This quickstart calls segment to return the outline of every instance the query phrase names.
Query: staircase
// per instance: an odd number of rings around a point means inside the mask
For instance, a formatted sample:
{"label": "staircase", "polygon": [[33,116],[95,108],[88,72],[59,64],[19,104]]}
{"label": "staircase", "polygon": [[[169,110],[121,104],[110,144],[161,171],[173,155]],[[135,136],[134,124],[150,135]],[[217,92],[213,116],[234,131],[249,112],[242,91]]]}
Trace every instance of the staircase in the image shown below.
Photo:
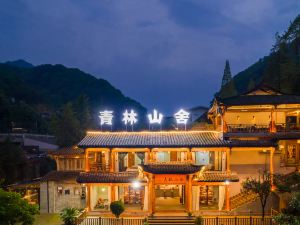
{"label": "staircase", "polygon": [[237,208],[245,204],[250,203],[254,201],[258,198],[257,194],[253,193],[248,193],[242,192],[236,195],[231,197],[230,200],[230,205],[232,210]]}
{"label": "staircase", "polygon": [[193,217],[184,217],[186,216],[179,217],[173,216],[175,217],[167,216],[155,216],[151,217],[148,217],[148,221],[149,225],[194,225],[195,223],[195,218]]}

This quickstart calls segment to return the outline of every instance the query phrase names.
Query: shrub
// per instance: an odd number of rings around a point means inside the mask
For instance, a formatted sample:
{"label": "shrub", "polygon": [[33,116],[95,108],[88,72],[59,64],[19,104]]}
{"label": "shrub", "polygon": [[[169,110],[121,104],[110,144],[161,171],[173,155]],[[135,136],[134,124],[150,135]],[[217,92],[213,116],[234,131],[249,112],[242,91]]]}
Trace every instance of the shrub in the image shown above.
{"label": "shrub", "polygon": [[0,224],[8,224],[12,225],[16,224],[31,225],[34,223],[34,215],[35,215],[39,213],[38,206],[29,204],[27,201],[21,198],[21,195],[14,192],[7,192],[0,188]]}
{"label": "shrub", "polygon": [[143,225],[149,225],[148,221],[149,220],[145,219]]}
{"label": "shrub", "polygon": [[115,201],[110,204],[110,209],[112,213],[117,217],[115,218],[119,218],[119,216],[123,213],[125,209],[124,204],[122,201]]}
{"label": "shrub", "polygon": [[60,219],[61,218],[65,225],[76,225],[76,219],[79,215],[80,213],[79,209],[75,208],[65,208],[61,211],[60,215]]}
{"label": "shrub", "polygon": [[197,216],[195,219],[195,225],[203,225],[204,223],[203,218],[201,216]]}

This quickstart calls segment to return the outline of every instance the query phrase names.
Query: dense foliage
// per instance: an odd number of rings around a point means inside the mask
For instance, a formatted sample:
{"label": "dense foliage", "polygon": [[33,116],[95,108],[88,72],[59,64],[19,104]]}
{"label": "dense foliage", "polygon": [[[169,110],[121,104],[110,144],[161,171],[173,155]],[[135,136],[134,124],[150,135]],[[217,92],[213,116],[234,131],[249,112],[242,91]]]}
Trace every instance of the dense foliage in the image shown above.
{"label": "dense foliage", "polygon": [[39,213],[38,208],[38,206],[29,204],[26,200],[22,199],[20,195],[16,193],[4,191],[3,189],[0,189],[0,225],[13,225],[17,224],[28,225],[32,225],[34,221],[34,215],[38,214]]}
{"label": "dense foliage", "polygon": [[273,180],[275,181],[276,189],[280,192],[300,192],[300,173],[296,172],[293,173],[288,175],[276,174],[275,177],[277,179]]}
{"label": "dense foliage", "polygon": [[300,225],[300,192],[298,192],[293,195],[286,209],[281,213],[273,217],[274,221],[279,225]]}
{"label": "dense foliage", "polygon": [[80,210],[76,208],[64,208],[60,213],[60,217],[62,221],[63,221],[65,225],[75,225],[76,223],[76,219],[79,215],[80,214]]}
{"label": "dense foliage", "polygon": [[300,80],[300,14],[290,25],[287,30],[281,35],[276,34],[276,42],[269,56],[263,58],[245,70],[237,74],[227,85],[223,87],[218,95],[223,98],[234,96],[248,91],[261,84],[265,84],[274,88],[275,89],[287,94],[291,94],[300,95],[300,90],[298,87]]}
{"label": "dense foliage", "polygon": [[5,183],[2,184],[10,184],[20,180],[23,175],[21,172],[24,171],[24,167],[26,166],[26,157],[24,151],[21,150],[21,148],[7,139],[7,140],[0,144],[0,176],[1,180]]}
{"label": "dense foliage", "polygon": [[[52,133],[50,122],[53,116],[61,114],[65,104],[72,103],[74,113],[79,121],[81,132],[83,132],[88,128],[98,128],[99,121],[98,114],[99,110],[108,109],[115,111],[115,118],[119,118],[124,109],[129,107],[136,110],[142,118],[146,113],[146,109],[137,102],[125,96],[118,90],[105,80],[96,78],[77,69],[67,68],[61,65],[43,65],[34,67],[26,66],[26,68],[21,67],[13,63],[7,64],[0,64],[0,132],[6,132],[10,131],[15,127],[21,127],[26,129],[30,132],[47,133]],[[121,125],[121,119],[115,121],[113,129],[118,129]],[[21,65],[27,64],[22,62]]]}
{"label": "dense foliage", "polygon": [[119,218],[119,216],[124,212],[125,208],[124,203],[121,201],[115,201],[110,204],[110,209],[112,213],[117,217],[115,218]]}
{"label": "dense foliage", "polygon": [[69,103],[64,106],[60,115],[56,115],[53,119],[53,129],[57,142],[58,146],[70,146],[77,143],[82,137],[83,135],[83,131],[80,126],[79,120],[76,117],[71,103]]}
{"label": "dense foliage", "polygon": [[55,169],[56,165],[54,160],[48,157],[40,158],[38,163],[30,163],[30,160],[27,159],[25,151],[20,148],[20,146],[14,143],[8,139],[1,143],[0,144],[0,185],[7,185],[26,180],[30,180],[39,176],[43,176],[50,171]]}
{"label": "dense foliage", "polygon": [[265,212],[265,208],[267,201],[268,198],[271,193],[271,175],[264,172],[262,175],[259,175],[259,178],[247,178],[243,183],[243,189],[244,191],[256,193],[259,197],[262,209],[262,218],[264,218]]}

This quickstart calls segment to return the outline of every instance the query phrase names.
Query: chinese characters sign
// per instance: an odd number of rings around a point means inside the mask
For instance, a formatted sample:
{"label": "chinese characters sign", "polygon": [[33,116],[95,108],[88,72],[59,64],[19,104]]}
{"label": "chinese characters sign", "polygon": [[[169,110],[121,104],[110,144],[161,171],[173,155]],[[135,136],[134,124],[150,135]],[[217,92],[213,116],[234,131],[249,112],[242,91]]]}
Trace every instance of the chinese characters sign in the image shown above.
{"label": "chinese characters sign", "polygon": [[[132,126],[138,122],[138,115],[133,109],[127,110],[127,108],[123,114],[122,121],[125,125],[130,125]],[[104,111],[100,111],[99,114],[100,121],[100,125],[108,125],[112,126],[114,117],[113,115],[113,111],[106,110]],[[163,119],[164,115],[155,109],[154,108],[153,113],[148,114],[148,116],[147,116],[149,124],[161,124]],[[177,124],[184,124],[186,125],[189,119],[190,112],[186,112],[186,111],[182,109],[173,115],[176,120]]]}
{"label": "chinese characters sign", "polygon": [[155,175],[155,184],[185,184],[186,182],[186,176],[184,175]]}

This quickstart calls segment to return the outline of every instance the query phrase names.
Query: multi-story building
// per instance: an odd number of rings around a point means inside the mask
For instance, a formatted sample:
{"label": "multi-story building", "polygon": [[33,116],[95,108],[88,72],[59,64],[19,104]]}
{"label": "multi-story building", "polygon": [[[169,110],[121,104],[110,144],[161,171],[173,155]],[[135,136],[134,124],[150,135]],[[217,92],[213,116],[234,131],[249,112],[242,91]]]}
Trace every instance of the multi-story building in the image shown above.
{"label": "multi-story building", "polygon": [[273,171],[272,159],[275,147],[273,141],[246,141],[224,140],[220,131],[189,131],[125,132],[87,132],[86,136],[75,148],[63,149],[51,154],[57,163],[57,171],[52,172],[43,178],[41,185],[41,212],[57,212],[67,206],[86,208],[90,211],[107,212],[111,201],[122,200],[128,212],[137,212],[154,213],[160,211],[193,211],[210,210],[217,211],[230,210],[230,197],[237,194],[240,190],[235,190],[233,183],[239,184],[239,172],[232,170],[232,156],[238,156],[247,152],[270,152],[271,157],[268,162],[268,170]]}
{"label": "multi-story building", "polygon": [[277,152],[279,155],[279,161],[275,163],[277,167],[276,172],[283,172],[293,170],[300,166],[300,157],[299,153],[300,139],[300,96],[287,95],[266,86],[261,86],[241,95],[224,99],[216,99],[212,107],[209,112],[209,117],[213,122],[215,130],[222,131],[225,139],[232,140],[272,140],[278,144]]}
{"label": "multi-story building", "polygon": [[209,119],[213,122],[214,131],[155,131],[133,132],[106,132],[90,131],[75,147],[63,149],[52,153],[52,157],[56,160],[57,170],[50,173],[41,180],[41,212],[57,212],[68,206],[83,208],[93,212],[104,213],[109,212],[109,204],[114,200],[123,200],[127,212],[143,212],[149,214],[161,211],[184,211],[188,212],[213,211],[221,212],[231,210],[257,197],[240,194],[242,182],[248,177],[255,177],[267,170],[270,174],[292,172],[299,168],[300,120],[299,116],[300,108],[300,96],[285,95],[268,87],[260,87],[242,95],[225,99],[216,99],[208,114]]}

